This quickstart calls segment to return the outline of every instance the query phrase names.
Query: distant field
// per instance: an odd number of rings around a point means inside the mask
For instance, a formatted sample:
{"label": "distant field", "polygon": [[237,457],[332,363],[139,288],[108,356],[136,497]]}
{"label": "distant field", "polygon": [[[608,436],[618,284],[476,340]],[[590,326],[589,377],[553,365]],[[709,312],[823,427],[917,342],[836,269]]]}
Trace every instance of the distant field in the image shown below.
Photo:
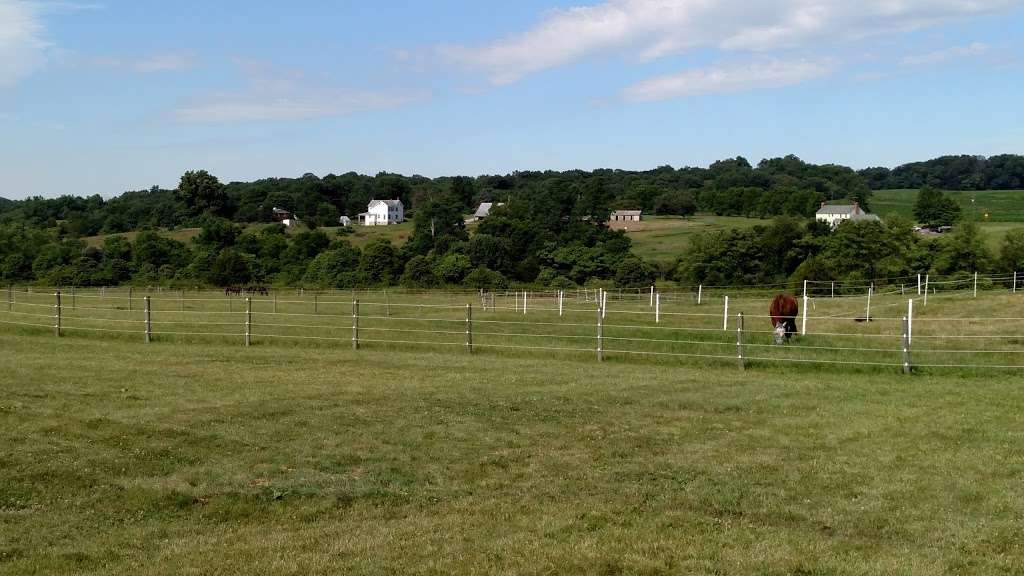
{"label": "distant field", "polygon": [[634,250],[637,255],[650,260],[670,261],[683,253],[688,246],[691,238],[694,234],[717,230],[725,230],[750,227],[769,224],[769,220],[740,217],[717,216],[709,214],[701,214],[690,218],[666,216],[646,216],[642,222],[620,222],[612,223],[613,228],[626,230],[633,243]]}
{"label": "distant field", "polygon": [[[999,223],[1014,222],[1024,223],[1024,190],[987,190],[985,191],[948,191],[947,193],[959,203],[965,215],[974,215],[978,221]],[[913,189],[891,189],[875,191],[871,200],[872,211],[884,218],[891,215],[898,215],[913,219],[913,207],[916,201],[918,191]]]}
{"label": "distant field", "polygon": [[[413,232],[413,221],[407,221],[400,224],[384,226],[364,226],[356,224],[351,226],[353,233],[343,237],[354,245],[361,248],[373,240],[379,238],[387,239],[398,246],[402,246]],[[323,231],[332,237],[337,233],[340,227],[323,227]]]}
{"label": "distant field", "polygon": [[[201,228],[182,228],[171,231],[164,230],[158,231],[162,236],[182,242],[187,243],[197,236],[201,233]],[[105,243],[106,239],[111,236],[122,236],[127,240],[133,242],[138,235],[138,231],[132,231],[123,233],[104,235],[99,235],[81,238],[87,246],[102,247]]]}
{"label": "distant field", "polygon": [[[0,573],[9,574],[712,574],[1017,574],[1024,570],[1022,511],[1024,372],[1015,371],[901,374],[894,368],[755,365],[742,373],[729,361],[611,356],[600,365],[590,353],[486,351],[472,355],[442,343],[451,326],[426,335],[399,332],[392,338],[437,340],[436,345],[350,348],[346,317],[338,316],[340,341],[262,339],[247,349],[237,336],[222,339],[195,335],[143,344],[139,333],[77,332],[59,340],[47,329],[5,325],[0,332],[0,534]],[[937,297],[921,310],[921,348],[926,335],[997,328],[964,322],[923,322],[969,309],[970,315],[1022,316],[1020,297],[1004,291],[969,301],[964,294]],[[828,318],[836,311],[848,316],[862,301],[818,298],[814,327],[874,333],[892,324],[864,325]],[[642,299],[631,314],[609,313],[610,323],[651,322]],[[286,323],[313,322],[309,298],[289,309]],[[898,359],[897,340],[861,337],[847,344],[863,348],[883,345]],[[479,318],[558,318],[552,312],[497,311]],[[880,313],[903,310],[903,298],[895,294],[878,303]],[[827,336],[798,337],[797,345],[829,345]],[[870,360],[872,356],[837,349],[841,360]],[[214,324],[174,328],[199,334],[217,329]],[[230,300],[188,303],[226,309]],[[1020,348],[1022,342],[1006,338],[991,346]],[[218,321],[241,324],[237,308]],[[766,342],[767,334],[751,334],[751,343]],[[593,321],[591,309],[572,322]],[[1019,335],[1019,323],[998,328]]]}

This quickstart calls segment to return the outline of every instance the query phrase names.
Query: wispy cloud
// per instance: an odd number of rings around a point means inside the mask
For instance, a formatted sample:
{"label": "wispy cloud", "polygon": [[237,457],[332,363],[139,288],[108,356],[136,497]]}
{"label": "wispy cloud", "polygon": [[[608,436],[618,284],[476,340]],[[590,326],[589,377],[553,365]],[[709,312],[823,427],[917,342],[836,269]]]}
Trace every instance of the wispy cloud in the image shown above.
{"label": "wispy cloud", "polygon": [[764,88],[777,88],[796,84],[824,76],[832,72],[834,65],[829,61],[800,61],[790,62],[771,60],[761,62],[688,70],[677,73],[660,76],[638,83],[625,89],[622,96],[628,101],[651,101],[723,93],[732,93]]}
{"label": "wispy cloud", "polygon": [[45,51],[49,44],[44,38],[44,30],[39,18],[38,9],[30,4],[14,0],[0,0],[0,86],[13,84],[43,64]]}
{"label": "wispy cloud", "polygon": [[191,51],[179,51],[139,56],[87,56],[76,54],[66,54],[61,59],[65,65],[77,68],[92,68],[104,70],[125,71],[140,73],[148,73],[189,70],[199,65],[199,59],[196,53]]}
{"label": "wispy cloud", "polygon": [[427,96],[421,93],[390,93],[310,85],[301,71],[283,72],[275,70],[265,63],[243,60],[236,61],[246,74],[248,85],[246,90],[208,94],[189,104],[183,105],[174,111],[174,116],[178,121],[193,123],[221,123],[259,121],[299,120],[348,115],[375,110],[394,108],[422,100]]}
{"label": "wispy cloud", "polygon": [[899,62],[901,66],[917,66],[936,65],[963,58],[976,57],[986,54],[989,50],[989,45],[982,43],[977,42],[964,46],[956,46],[921,54],[907,56],[903,58]]}
{"label": "wispy cloud", "polygon": [[1024,0],[862,0],[856,3],[833,0],[662,0],[608,0],[599,4],[552,11],[533,26],[521,32],[476,46],[454,45],[438,47],[443,56],[461,66],[484,73],[496,84],[512,83],[527,75],[604,54],[626,54],[645,60],[706,48],[757,53],[789,48],[807,47],[881,34],[906,32],[1024,5]]}

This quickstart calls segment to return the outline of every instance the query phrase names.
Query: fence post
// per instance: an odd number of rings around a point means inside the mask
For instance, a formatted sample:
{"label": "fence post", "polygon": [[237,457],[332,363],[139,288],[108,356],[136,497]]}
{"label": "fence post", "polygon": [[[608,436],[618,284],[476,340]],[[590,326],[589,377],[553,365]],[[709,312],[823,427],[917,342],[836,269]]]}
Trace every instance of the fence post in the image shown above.
{"label": "fence post", "polygon": [[927,306],[928,300],[929,275],[926,274],[925,278],[924,291],[924,305]]}
{"label": "fence post", "polygon": [[128,291],[128,311],[132,311],[133,305],[133,287],[129,286]]}
{"label": "fence post", "polygon": [[603,353],[603,312],[600,297],[599,298],[597,312],[597,357],[598,361],[603,361],[604,358]]}
{"label": "fence post", "polygon": [[736,342],[738,363],[740,370],[745,370],[745,361],[743,353],[743,340],[744,318],[743,313],[741,312],[737,314],[737,325]]}
{"label": "fence post", "polygon": [[917,293],[920,297],[922,288],[921,279],[921,275],[919,272],[917,275]]}
{"label": "fence post", "polygon": [[655,319],[656,323],[660,323],[660,292],[655,295]]}
{"label": "fence post", "polygon": [[866,323],[871,321],[870,313],[871,307],[871,301],[873,290],[873,286],[870,286],[868,292],[867,297],[867,301],[865,319]]}
{"label": "fence post", "polygon": [[246,301],[246,309],[245,332],[245,346],[251,346],[252,321],[252,313],[251,298],[247,296]]}
{"label": "fence post", "polygon": [[606,313],[607,307],[607,291],[602,289],[601,294],[601,310],[602,318],[604,318]]}
{"label": "fence post", "polygon": [[151,342],[151,303],[150,296],[147,295],[144,299],[144,319],[145,341],[147,344]]}
{"label": "fence post", "polygon": [[1016,292],[1017,282],[1017,273],[1018,272],[1014,271],[1013,276],[1013,285],[1012,292],[1014,293]]}
{"label": "fence post", "polygon": [[907,338],[908,344],[912,343],[912,332],[913,310],[913,299],[908,299],[907,320]]}
{"label": "fence post", "polygon": [[903,366],[903,374],[911,374],[912,369],[910,354],[909,320],[906,316],[902,318],[903,330],[902,346]]}
{"label": "fence post", "polygon": [[801,330],[801,335],[806,335],[807,318],[808,298],[806,291],[804,292],[803,299],[802,315]]}
{"label": "fence post", "polygon": [[558,294],[558,298],[559,316],[563,316],[564,296],[564,290],[559,290]]}
{"label": "fence post", "polygon": [[977,299],[978,277],[978,273],[976,270],[974,274],[973,291],[973,297]]}
{"label": "fence post", "polygon": [[61,318],[62,314],[61,299],[61,293],[59,290],[55,292],[55,335],[59,338],[61,335]]}
{"label": "fence post", "polygon": [[352,344],[353,350],[358,350],[359,346],[358,336],[359,300],[353,300],[352,307]]}
{"label": "fence post", "polygon": [[655,289],[654,285],[651,285],[650,290],[650,301],[649,306],[652,307],[654,306],[654,299]]}
{"label": "fence post", "polygon": [[835,281],[831,281],[831,293],[830,297],[833,298],[834,298],[835,285]]}
{"label": "fence post", "polygon": [[467,352],[471,354],[473,351],[472,326],[472,309],[471,304],[466,304],[466,342]]}
{"label": "fence post", "polygon": [[700,305],[702,301],[702,285],[701,283],[698,287],[697,301],[697,305]]}
{"label": "fence post", "polygon": [[523,295],[523,314],[525,315],[527,312],[527,306],[528,292],[524,290]]}
{"label": "fence post", "polygon": [[729,296],[726,295],[724,298],[723,321],[723,331],[728,330],[728,324],[729,302]]}

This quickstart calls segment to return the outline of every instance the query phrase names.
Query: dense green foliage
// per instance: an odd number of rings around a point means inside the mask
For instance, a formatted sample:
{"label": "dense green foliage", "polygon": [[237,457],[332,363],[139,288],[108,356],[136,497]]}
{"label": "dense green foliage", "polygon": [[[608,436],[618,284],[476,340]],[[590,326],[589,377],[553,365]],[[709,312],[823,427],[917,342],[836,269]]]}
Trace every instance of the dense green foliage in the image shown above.
{"label": "dense green foliage", "polygon": [[[823,201],[847,198],[868,205],[879,173],[831,165],[813,165],[789,156],[763,160],[755,166],[742,157],[716,162],[706,169],[661,167],[643,172],[618,170],[521,172],[500,176],[430,178],[382,173],[372,177],[353,173],[224,184],[204,170],[185,172],[176,190],[152,189],[126,193],[114,198],[66,196],[0,202],[0,281],[80,286],[121,284],[233,285],[266,284],[345,288],[377,285],[498,287],[518,283],[561,288],[598,282],[627,287],[644,286],[659,278],[684,282],[759,283],[803,275],[879,277],[932,269],[950,271],[1011,266],[1014,256],[998,260],[984,252],[983,244],[972,239],[954,250],[955,236],[932,243],[916,238],[903,220],[843,227],[833,233],[807,221]],[[699,235],[688,252],[678,255],[678,265],[657,269],[632,254],[629,237],[604,225],[612,209],[637,207],[648,213],[688,216],[699,210],[716,214],[781,219],[760,228]],[[403,247],[378,238],[361,249],[345,240],[345,234],[320,231],[319,227],[336,225],[339,215],[357,216],[372,198],[401,198],[416,228]],[[920,193],[918,220],[931,225],[947,224],[956,218],[956,203],[927,187]],[[982,161],[987,183],[998,176],[1005,185],[1015,185],[1012,160],[1000,157]],[[463,218],[481,201],[502,201],[470,236]],[[289,210],[306,225],[287,231],[272,220],[275,206]],[[182,227],[202,228],[200,235],[188,244],[168,237],[163,231]],[[107,234],[106,243],[85,243],[83,237]],[[902,167],[887,173],[890,178],[908,171]],[[139,232],[133,241],[119,233]],[[943,165],[940,159],[922,165]]]}
{"label": "dense green foliage", "polygon": [[1009,154],[987,157],[964,155],[954,156],[945,156],[922,162],[909,163],[893,169],[877,167],[860,170],[859,174],[873,190],[900,188],[921,188],[927,186],[949,190],[1012,190],[1024,187],[1024,156]]}
{"label": "dense green foliage", "polygon": [[961,211],[959,205],[952,199],[939,190],[929,187],[920,189],[914,208],[914,215],[918,222],[926,227],[933,228],[952,225],[959,217]]}

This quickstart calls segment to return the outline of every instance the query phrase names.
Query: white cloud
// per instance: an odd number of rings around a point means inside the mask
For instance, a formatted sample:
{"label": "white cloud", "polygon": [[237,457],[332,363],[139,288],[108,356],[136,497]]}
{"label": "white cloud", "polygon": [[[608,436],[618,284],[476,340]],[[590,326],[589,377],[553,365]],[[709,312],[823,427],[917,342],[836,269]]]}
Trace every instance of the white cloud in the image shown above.
{"label": "white cloud", "polygon": [[956,59],[980,56],[986,54],[989,50],[989,46],[983,43],[977,42],[964,46],[956,46],[923,54],[906,56],[900,60],[900,65],[905,66],[920,66],[941,64]]}
{"label": "white cloud", "polygon": [[1024,5],[1024,0],[764,0],[753,2],[749,0],[608,0],[599,4],[552,11],[534,26],[522,32],[478,46],[446,46],[438,48],[448,59],[467,68],[484,72],[496,84],[510,83],[532,73],[565,65],[600,54],[630,54],[643,59],[652,59],[702,48],[747,52],[765,52],[784,48],[807,47],[881,34],[905,32]]}
{"label": "white cloud", "polygon": [[623,91],[623,98],[632,101],[649,101],[723,93],[731,93],[763,88],[775,88],[796,84],[829,74],[834,68],[833,63],[826,61],[815,62],[807,61],[788,62],[772,60],[764,62],[689,70],[653,78],[636,84]]}
{"label": "white cloud", "polygon": [[37,10],[30,4],[14,0],[0,0],[0,86],[13,84],[43,64],[46,49],[48,44],[43,37],[43,28],[39,20]]}
{"label": "white cloud", "polygon": [[244,60],[235,60],[247,75],[249,86],[245,91],[214,93],[174,110],[174,117],[181,122],[198,123],[221,123],[255,121],[297,120],[348,115],[375,110],[393,108],[421,100],[426,96],[418,93],[390,93],[311,86],[305,80],[302,71],[283,72],[275,71],[266,63]]}

